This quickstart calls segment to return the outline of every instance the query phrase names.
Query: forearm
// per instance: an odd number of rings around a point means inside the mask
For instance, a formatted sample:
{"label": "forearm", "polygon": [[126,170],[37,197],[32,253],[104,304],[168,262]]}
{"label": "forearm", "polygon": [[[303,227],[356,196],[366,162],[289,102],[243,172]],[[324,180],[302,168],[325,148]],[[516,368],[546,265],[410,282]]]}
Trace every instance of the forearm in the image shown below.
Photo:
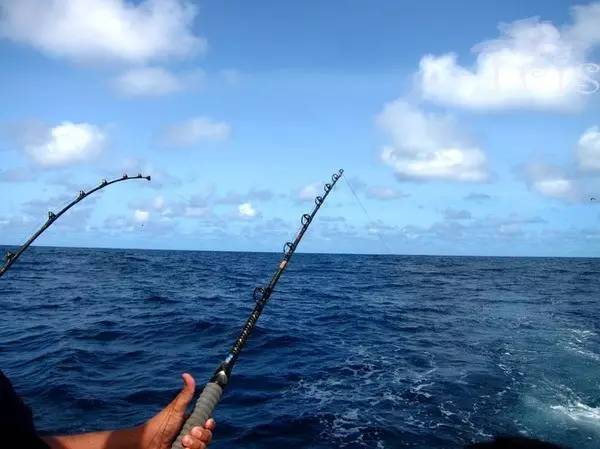
{"label": "forearm", "polygon": [[103,431],[86,433],[75,435],[43,437],[43,440],[53,449],[143,449],[144,440],[143,436],[143,426],[138,427],[109,431]]}
{"label": "forearm", "polygon": [[[85,433],[76,435],[43,437],[43,440],[53,449],[170,449],[174,440],[178,435],[185,421],[186,410],[193,398],[195,387],[194,379],[188,374],[184,372],[183,376],[184,386],[181,391],[171,403],[156,415],[143,424],[133,428]],[[193,427],[181,440],[184,447],[189,448],[201,448],[205,449],[212,439],[212,431],[215,427],[215,420],[209,419],[203,427]]]}

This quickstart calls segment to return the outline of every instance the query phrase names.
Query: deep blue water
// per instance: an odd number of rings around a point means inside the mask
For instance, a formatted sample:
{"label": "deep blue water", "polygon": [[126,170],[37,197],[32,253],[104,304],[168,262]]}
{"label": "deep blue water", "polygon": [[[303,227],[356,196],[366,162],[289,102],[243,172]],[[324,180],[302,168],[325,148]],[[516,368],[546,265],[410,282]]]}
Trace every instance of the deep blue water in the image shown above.
{"label": "deep blue water", "polygon": [[[296,254],[237,365],[230,386],[216,413],[218,427],[212,448],[451,448],[500,433],[522,433],[583,449],[600,447],[600,259],[558,259],[431,257]],[[49,432],[74,432],[134,425],[146,419],[170,401],[180,386],[179,374],[185,369],[203,384],[230,347],[252,306],[251,290],[267,282],[278,262],[279,254],[31,248],[0,281],[0,366],[34,410],[37,428]]]}

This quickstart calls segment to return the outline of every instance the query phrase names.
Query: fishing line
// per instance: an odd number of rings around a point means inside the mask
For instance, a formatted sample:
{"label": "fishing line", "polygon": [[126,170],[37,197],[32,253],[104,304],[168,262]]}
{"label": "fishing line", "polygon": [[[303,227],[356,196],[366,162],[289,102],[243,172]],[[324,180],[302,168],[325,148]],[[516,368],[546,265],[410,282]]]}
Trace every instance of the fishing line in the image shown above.
{"label": "fishing line", "polygon": [[205,386],[196,403],[193,411],[185,423],[173,444],[171,449],[183,449],[181,441],[184,436],[189,433],[194,426],[203,427],[205,423],[212,414],[213,410],[220,401],[224,389],[229,381],[233,367],[257,322],[276,285],[289,263],[302,238],[316,214],[343,173],[342,168],[331,176],[332,182],[324,185],[324,195],[315,197],[315,207],[311,213],[302,215],[301,220],[301,227],[293,242],[287,241],[283,248],[283,256],[276,271],[267,286],[254,288],[253,298],[256,302],[254,308],[246,322],[233,346],[222,363],[218,366],[209,382]]}
{"label": "fishing line", "polygon": [[57,213],[49,211],[47,221],[15,252],[7,251],[5,257],[5,261],[0,270],[0,278],[11,267],[25,250],[47,229],[61,216],[72,207],[87,197],[99,190],[116,183],[129,180],[145,179],[149,181],[151,180],[151,176],[143,176],[141,173],[136,176],[129,176],[124,173],[121,177],[108,181],[106,179],[102,180],[100,184],[94,188],[86,192],[86,191],[81,190],[76,198]]}
{"label": "fishing line", "polygon": [[[375,223],[371,216],[365,207],[357,194],[347,178],[343,178],[353,195],[358,204],[370,222]],[[394,254],[392,250],[385,240],[377,230],[377,229],[373,228],[378,238],[386,249],[387,249],[390,254]]]}

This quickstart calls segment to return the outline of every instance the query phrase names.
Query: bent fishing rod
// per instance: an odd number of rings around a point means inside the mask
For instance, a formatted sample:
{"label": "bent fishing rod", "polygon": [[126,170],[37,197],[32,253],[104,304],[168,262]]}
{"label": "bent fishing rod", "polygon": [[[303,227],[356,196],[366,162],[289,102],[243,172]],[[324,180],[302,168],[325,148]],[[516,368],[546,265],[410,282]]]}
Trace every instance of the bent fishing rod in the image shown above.
{"label": "bent fishing rod", "polygon": [[25,250],[47,229],[61,216],[72,207],[87,197],[99,190],[116,183],[128,180],[145,179],[149,181],[151,180],[151,176],[144,176],[141,174],[134,176],[129,176],[124,173],[121,177],[108,181],[106,179],[102,180],[100,184],[94,188],[86,192],[86,191],[81,190],[76,198],[70,203],[57,213],[49,211],[47,221],[15,252],[7,251],[4,264],[0,269],[0,278],[11,267]]}
{"label": "bent fishing rod", "polygon": [[302,215],[301,222],[301,227],[294,241],[285,243],[283,250],[283,256],[276,271],[267,286],[255,288],[253,295],[256,303],[233,346],[222,363],[218,365],[213,375],[202,391],[195,405],[192,413],[184,424],[178,436],[172,445],[172,449],[183,449],[181,441],[184,435],[188,434],[194,426],[202,427],[211,415],[214,409],[220,400],[224,389],[228,383],[234,366],[240,354],[256,324],[277,283],[288,265],[301,240],[318,211],[333,188],[343,173],[341,169],[332,175],[331,182],[324,185],[324,195],[315,197],[315,207],[311,213]]}

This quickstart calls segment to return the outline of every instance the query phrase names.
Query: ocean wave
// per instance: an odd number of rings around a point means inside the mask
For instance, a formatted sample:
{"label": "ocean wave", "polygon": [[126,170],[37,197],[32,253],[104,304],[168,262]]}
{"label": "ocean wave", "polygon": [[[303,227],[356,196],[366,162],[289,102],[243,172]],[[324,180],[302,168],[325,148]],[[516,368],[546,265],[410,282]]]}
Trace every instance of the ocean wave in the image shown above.
{"label": "ocean wave", "polygon": [[566,405],[553,405],[549,407],[558,413],[562,414],[574,421],[593,425],[598,427],[598,431],[600,431],[600,407],[592,407],[580,402],[573,402]]}
{"label": "ocean wave", "polygon": [[177,300],[170,298],[166,296],[155,295],[151,295],[149,296],[144,298],[144,301],[163,304],[172,304],[177,302]]}
{"label": "ocean wave", "polygon": [[114,330],[91,328],[93,329],[71,329],[66,331],[66,334],[70,337],[79,340],[86,340],[104,342],[108,342],[116,340],[125,337],[129,334],[123,330]]}

